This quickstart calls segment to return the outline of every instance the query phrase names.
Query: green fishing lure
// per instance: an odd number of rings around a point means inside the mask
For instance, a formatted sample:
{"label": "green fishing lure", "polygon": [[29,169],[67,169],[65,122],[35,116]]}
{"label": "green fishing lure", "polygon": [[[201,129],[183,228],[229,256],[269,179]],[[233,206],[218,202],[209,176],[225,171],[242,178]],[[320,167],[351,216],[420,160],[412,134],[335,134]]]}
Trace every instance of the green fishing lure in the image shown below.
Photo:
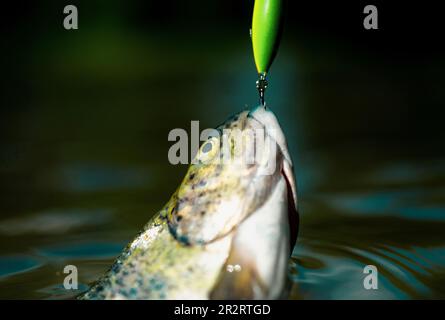
{"label": "green fishing lure", "polygon": [[267,86],[266,76],[277,52],[281,36],[283,23],[283,14],[284,0],[255,0],[253,14],[251,34],[254,58],[259,78],[257,82],[257,87],[259,91],[260,99],[260,103],[264,106],[264,92]]}

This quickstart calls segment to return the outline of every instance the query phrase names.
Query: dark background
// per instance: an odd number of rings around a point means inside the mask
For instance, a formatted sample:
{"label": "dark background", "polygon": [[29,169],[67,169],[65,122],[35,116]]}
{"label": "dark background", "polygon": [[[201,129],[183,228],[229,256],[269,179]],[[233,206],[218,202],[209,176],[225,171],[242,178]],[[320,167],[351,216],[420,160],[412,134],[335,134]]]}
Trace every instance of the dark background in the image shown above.
{"label": "dark background", "polygon": [[[421,141],[443,139],[442,121],[443,115],[444,56],[440,5],[433,1],[413,3],[403,1],[371,2],[379,8],[379,31],[365,30],[362,26],[364,6],[369,2],[357,1],[353,2],[289,1],[282,49],[301,64],[301,90],[319,85],[323,87],[313,91],[318,97],[307,94],[305,102],[300,108],[305,114],[303,121],[311,125],[311,143],[328,143],[339,138],[394,139]],[[34,82],[49,84],[65,76],[65,82],[74,80],[67,75],[52,75],[51,67],[58,63],[69,69],[74,60],[95,64],[91,50],[96,49],[105,61],[116,68],[134,59],[131,53],[144,55],[143,50],[156,50],[159,56],[134,61],[128,68],[150,70],[154,66],[169,65],[160,77],[167,78],[170,71],[176,74],[183,73],[189,80],[187,85],[193,85],[192,77],[204,75],[208,69],[236,68],[229,60],[231,54],[245,55],[239,61],[254,79],[253,62],[248,34],[250,26],[253,1],[61,1],[23,2],[3,11],[3,37],[4,87],[7,91],[2,96],[2,129],[7,131],[9,121],[8,113],[32,107],[33,96],[38,90]],[[69,32],[62,28],[63,6],[73,4],[79,8],[80,30]],[[111,48],[90,48],[95,42],[98,47],[102,36],[109,38]],[[90,86],[98,95],[105,86],[100,80]],[[175,92],[175,84],[166,82],[160,90]],[[221,83],[240,80],[221,75]],[[344,122],[340,126],[332,117],[335,113]],[[130,47],[125,41],[137,42],[138,48]],[[127,52],[116,52],[127,44]],[[238,101],[240,105],[254,101]],[[111,38],[119,33],[119,40]],[[143,89],[149,92],[148,86]]]}

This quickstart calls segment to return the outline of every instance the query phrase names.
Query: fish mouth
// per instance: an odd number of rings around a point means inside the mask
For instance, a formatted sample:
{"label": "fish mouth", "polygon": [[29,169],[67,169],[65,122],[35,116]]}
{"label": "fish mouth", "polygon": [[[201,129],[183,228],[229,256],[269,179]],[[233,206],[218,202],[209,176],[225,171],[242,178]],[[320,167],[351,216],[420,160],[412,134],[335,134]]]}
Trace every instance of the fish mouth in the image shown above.
{"label": "fish mouth", "polygon": [[274,113],[269,109],[262,105],[261,105],[249,112],[249,116],[255,119],[264,126],[267,134],[276,142],[280,149],[283,155],[285,160],[292,166],[292,161],[288,149],[285,136],[279,123]]}
{"label": "fish mouth", "polygon": [[284,178],[286,182],[288,195],[287,194],[288,204],[288,221],[290,228],[290,244],[291,252],[295,244],[298,233],[298,225],[299,217],[297,203],[297,190],[292,161],[289,152],[285,136],[274,113],[269,109],[262,105],[259,106],[251,111],[249,115],[255,119],[263,125],[267,133],[277,144],[283,156],[281,174]]}
{"label": "fish mouth", "polygon": [[281,173],[286,180],[290,192],[292,196],[292,201],[291,201],[294,206],[294,210],[297,211],[297,192],[296,183],[293,170],[293,165],[288,148],[285,136],[283,131],[274,113],[269,109],[265,106],[261,105],[249,112],[249,116],[255,119],[263,125],[265,129],[267,134],[276,142],[283,156],[283,161]]}

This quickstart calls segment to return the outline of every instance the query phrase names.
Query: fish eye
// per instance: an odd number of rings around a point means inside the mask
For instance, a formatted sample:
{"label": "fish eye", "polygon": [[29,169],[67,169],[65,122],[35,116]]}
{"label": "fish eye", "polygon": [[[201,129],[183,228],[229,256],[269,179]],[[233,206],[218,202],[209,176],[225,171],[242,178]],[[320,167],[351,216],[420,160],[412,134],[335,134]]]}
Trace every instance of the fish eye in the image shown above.
{"label": "fish eye", "polygon": [[207,142],[203,145],[202,150],[203,153],[207,153],[211,151],[213,147],[213,141],[209,141]]}
{"label": "fish eye", "polygon": [[213,137],[208,140],[204,142],[199,151],[198,158],[200,162],[204,163],[208,163],[208,162],[213,160],[217,156],[219,148],[219,140],[215,137]]}

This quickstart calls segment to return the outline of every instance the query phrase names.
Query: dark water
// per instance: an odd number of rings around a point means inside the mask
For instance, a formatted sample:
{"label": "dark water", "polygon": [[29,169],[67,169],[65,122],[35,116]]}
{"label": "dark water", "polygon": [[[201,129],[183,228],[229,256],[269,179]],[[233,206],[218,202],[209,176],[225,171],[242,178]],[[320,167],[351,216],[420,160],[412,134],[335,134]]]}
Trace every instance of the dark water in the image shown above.
{"label": "dark water", "polygon": [[[364,155],[364,150],[346,153],[340,156],[328,151],[315,154],[298,168],[301,189],[307,184],[310,192],[305,190],[301,196],[301,232],[292,257],[290,271],[294,286],[291,298],[318,299],[384,299],[443,298],[445,294],[444,188],[437,184],[445,179],[444,160],[438,159],[433,162],[420,162],[413,159],[398,161],[379,161],[363,171],[342,159],[347,156],[349,162],[359,161]],[[56,197],[62,198],[55,207],[1,220],[0,228],[2,254],[0,260],[1,298],[43,298],[47,299],[72,297],[75,293],[62,288],[64,265],[72,264],[78,267],[82,291],[105,270],[124,246],[162,202],[150,193],[155,177],[168,172],[170,166],[166,165],[150,175],[150,166],[138,168],[140,175],[135,175],[134,166],[114,166],[112,170],[106,166],[84,165],[67,169],[64,194],[53,194],[40,188],[31,190],[39,201]],[[363,285],[363,267],[370,264],[377,266],[379,273],[379,290],[364,290]],[[161,188],[157,194],[165,201],[174,185],[172,181],[172,187]],[[341,190],[332,190],[332,181],[341,180]],[[107,180],[105,185],[86,178],[92,176]]]}
{"label": "dark water", "polygon": [[[216,126],[232,113],[255,104],[254,74],[248,41],[217,49],[208,46],[203,57],[198,46],[189,51],[179,40],[173,45],[155,39],[150,41],[120,37],[118,33],[75,38],[69,43],[42,43],[24,72],[27,90],[23,95],[14,92],[0,120],[2,127],[0,230],[0,298],[52,299],[73,297],[101,275],[135,234],[168,199],[182,179],[187,167],[170,165],[167,158],[169,130],[177,127],[189,130],[191,120],[200,120],[201,129]],[[411,113],[402,113],[412,100],[403,96],[415,86],[409,79],[360,62],[342,61],[322,50],[284,47],[277,58],[266,98],[283,125],[296,166],[301,216],[300,235],[291,260],[290,273],[294,283],[291,298],[316,299],[386,299],[445,298],[445,159],[442,155],[443,143],[432,131],[418,137],[412,130]],[[63,267],[69,263],[78,267],[80,286],[78,292],[63,290]],[[365,290],[363,268],[367,265],[375,265],[379,272],[379,290]],[[188,65],[199,65],[200,73],[189,70]],[[81,44],[83,51],[75,51]]]}

